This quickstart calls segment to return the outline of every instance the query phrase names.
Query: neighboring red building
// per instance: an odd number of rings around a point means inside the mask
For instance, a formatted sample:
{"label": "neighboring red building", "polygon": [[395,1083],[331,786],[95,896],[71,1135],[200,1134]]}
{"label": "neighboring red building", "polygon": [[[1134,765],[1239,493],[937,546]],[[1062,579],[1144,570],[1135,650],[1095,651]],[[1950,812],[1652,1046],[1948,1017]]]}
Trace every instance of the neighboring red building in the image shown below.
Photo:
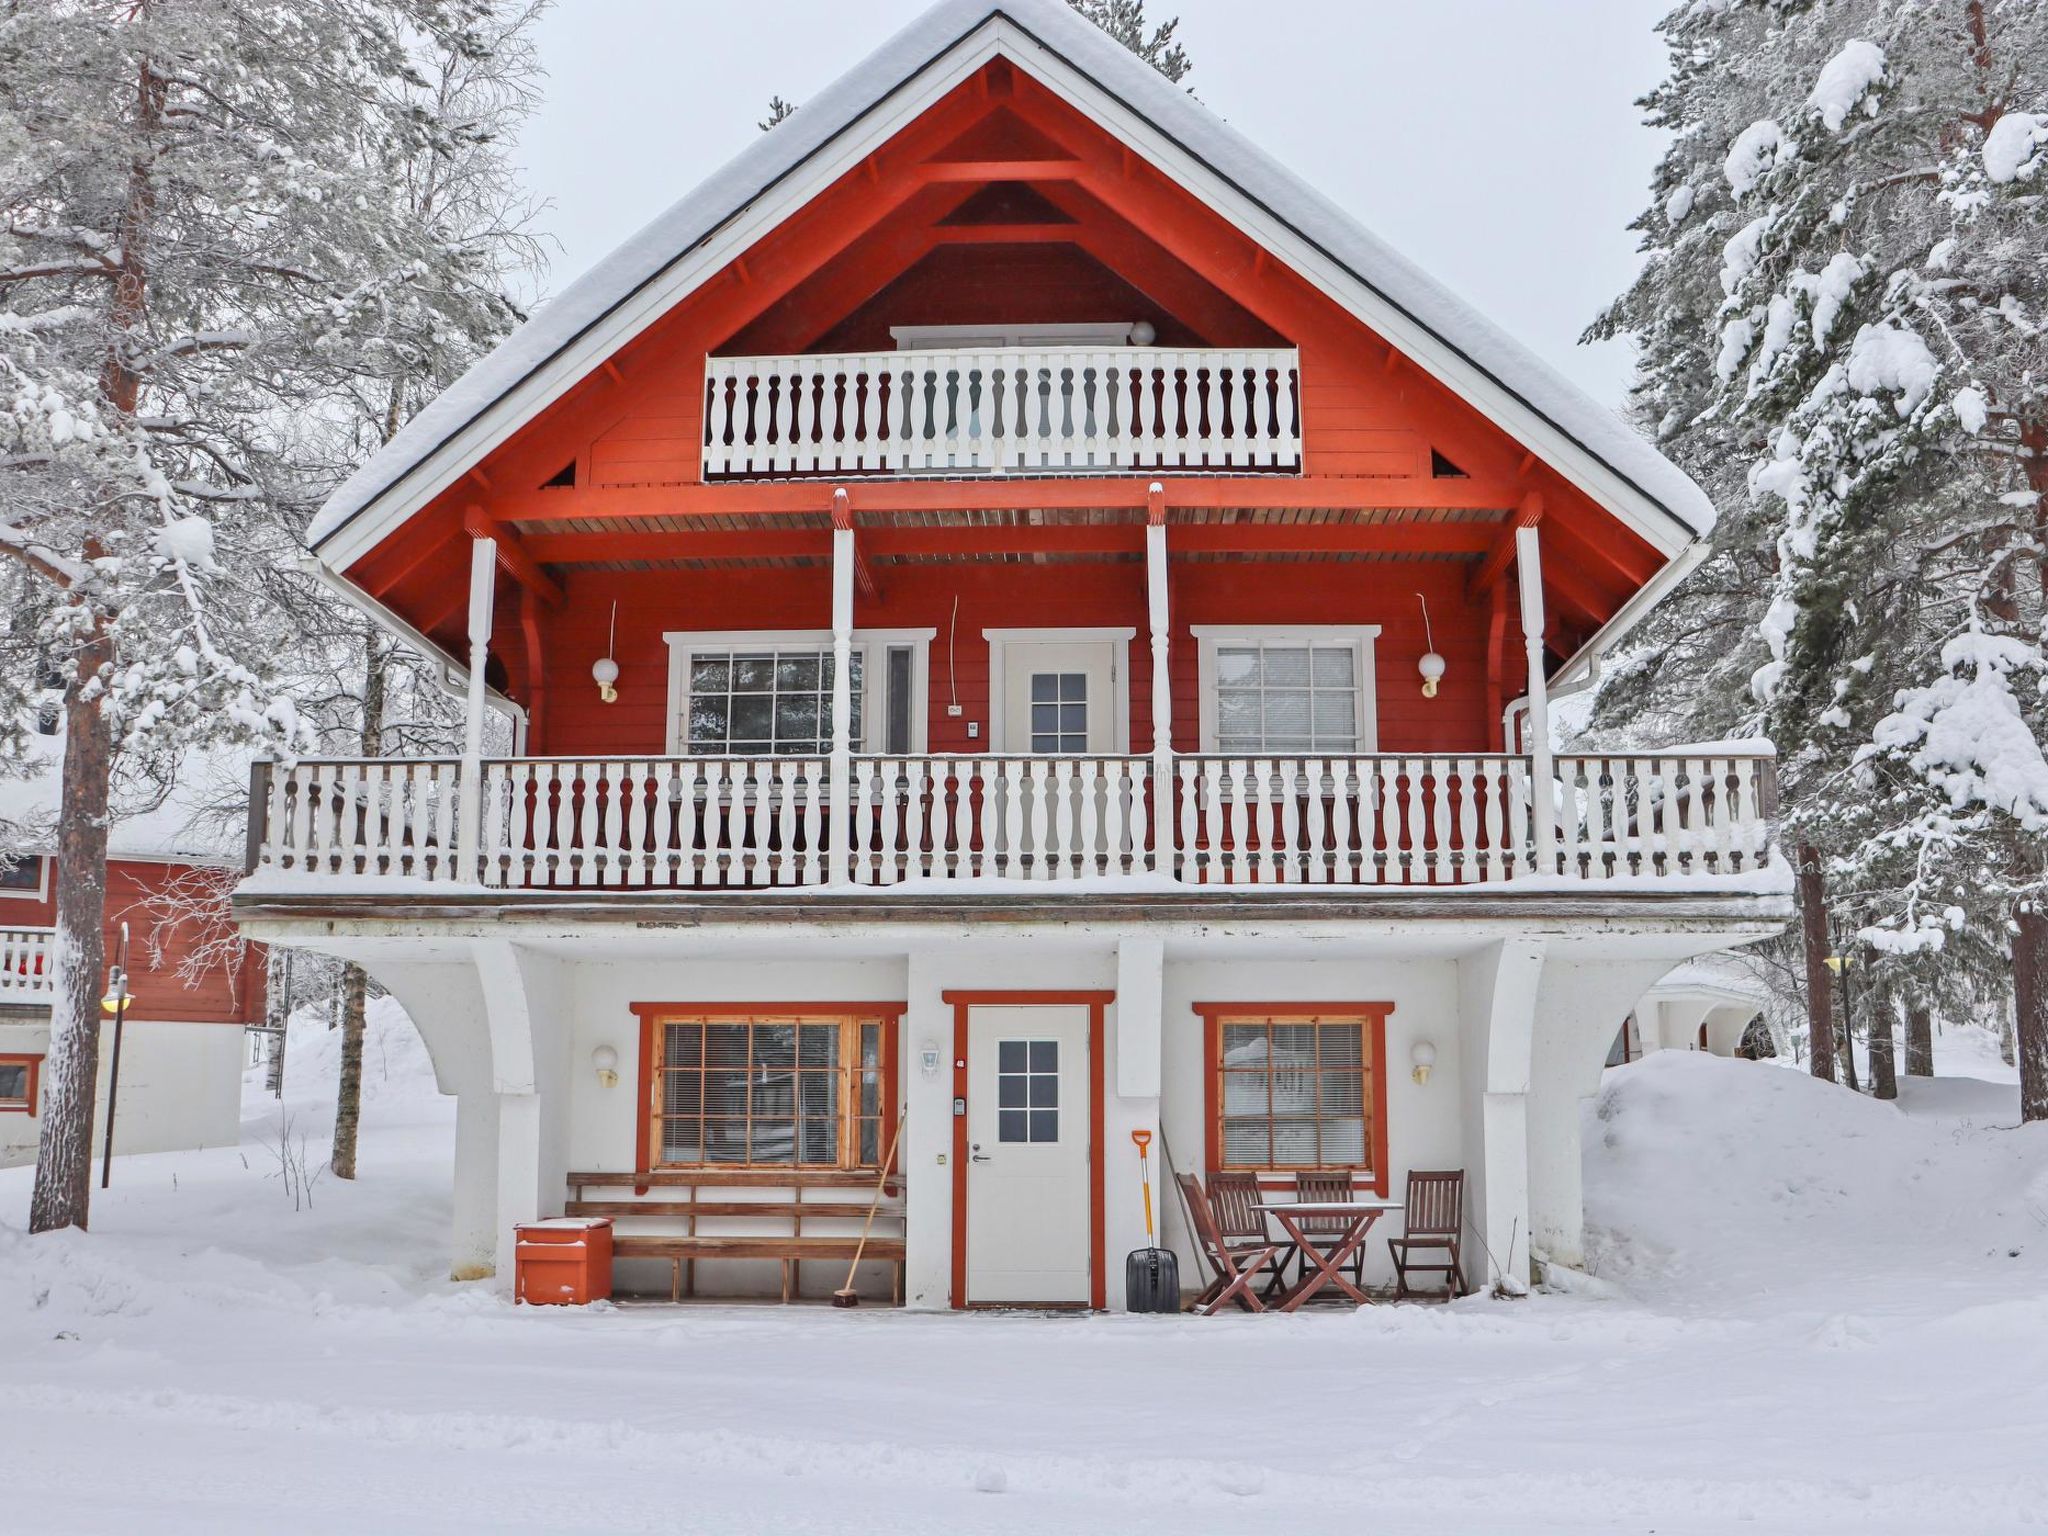
{"label": "neighboring red building", "polygon": [[[233,1144],[238,1140],[245,1027],[264,1018],[264,954],[261,945],[246,945],[232,961],[213,962],[210,940],[220,937],[220,915],[175,919],[173,907],[219,906],[234,854],[193,825],[191,796],[176,795],[153,811],[116,820],[111,831],[104,939],[107,964],[116,963],[124,922],[129,932],[128,968],[133,999],[124,1026],[117,1152],[147,1152]],[[0,872],[0,1166],[33,1160],[38,1139],[43,1057],[47,1054],[55,925],[56,858],[51,844]],[[45,773],[7,786],[2,809],[11,818],[46,825],[56,805],[56,751],[51,750]],[[102,1132],[112,1030],[102,1031],[100,1110]]]}
{"label": "neighboring red building", "polygon": [[[481,1274],[508,1254],[512,1221],[586,1206],[566,1186],[685,1187],[627,1226],[620,1272],[664,1284],[735,1231],[751,1257],[818,1178],[868,1179],[903,1112],[901,1245],[913,1305],[1114,1301],[1109,1255],[1136,1240],[1129,1129],[1165,1130],[1184,1170],[1341,1171],[1385,1192],[1410,1168],[1465,1167],[1474,1227],[1505,1269],[1578,1255],[1577,1110],[1629,1005],[1674,962],[1776,931],[1790,906],[1769,842],[1768,745],[1568,758],[1551,751],[1546,696],[1587,683],[1604,653],[1697,560],[1711,505],[1647,444],[1056,0],[947,0],[593,270],[428,409],[327,506],[311,534],[317,555],[361,607],[471,677],[470,751],[459,761],[293,764],[260,787],[240,915],[250,933],[361,960],[407,1004],[458,1102],[456,1270]],[[829,1259],[844,1228],[809,1217],[781,1255]],[[484,757],[486,707],[512,716],[516,757]]]}

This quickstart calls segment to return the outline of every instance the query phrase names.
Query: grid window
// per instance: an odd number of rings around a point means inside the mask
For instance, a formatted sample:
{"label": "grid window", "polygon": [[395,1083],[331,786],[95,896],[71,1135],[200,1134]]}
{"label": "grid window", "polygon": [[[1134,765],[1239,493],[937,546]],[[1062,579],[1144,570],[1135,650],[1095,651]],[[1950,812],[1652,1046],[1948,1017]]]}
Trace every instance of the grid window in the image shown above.
{"label": "grid window", "polygon": [[43,862],[39,856],[22,856],[11,863],[0,862],[0,892],[38,894],[42,888]]}
{"label": "grid window", "polygon": [[1031,752],[1036,755],[1082,755],[1088,752],[1088,681],[1086,673],[1034,673],[1031,677]]}
{"label": "grid window", "polygon": [[1235,1169],[1367,1168],[1372,1137],[1373,1071],[1368,1022],[1358,1017],[1327,1019],[1228,1018],[1217,1030],[1221,1165]]}
{"label": "grid window", "polygon": [[[819,755],[830,751],[833,657],[830,648],[750,649],[719,653],[699,652],[690,657],[686,717],[688,752],[697,755]],[[850,662],[852,751],[861,751],[863,736],[863,656],[855,650]]]}
{"label": "grid window", "polygon": [[1007,1040],[998,1043],[998,1141],[1008,1143],[1053,1143],[1059,1141],[1059,1041]]}
{"label": "grid window", "polygon": [[662,1166],[874,1167],[881,1157],[885,1093],[882,1019],[763,1017],[679,1019],[660,1021],[655,1147]]}
{"label": "grid window", "polygon": [[1359,749],[1360,688],[1358,648],[1352,643],[1320,644],[1297,641],[1264,643],[1218,643],[1215,653],[1217,751],[1235,754],[1274,752],[1351,752]]}
{"label": "grid window", "polygon": [[0,1060],[0,1111],[34,1113],[34,1097],[36,1085],[36,1062],[34,1058],[16,1057]]}

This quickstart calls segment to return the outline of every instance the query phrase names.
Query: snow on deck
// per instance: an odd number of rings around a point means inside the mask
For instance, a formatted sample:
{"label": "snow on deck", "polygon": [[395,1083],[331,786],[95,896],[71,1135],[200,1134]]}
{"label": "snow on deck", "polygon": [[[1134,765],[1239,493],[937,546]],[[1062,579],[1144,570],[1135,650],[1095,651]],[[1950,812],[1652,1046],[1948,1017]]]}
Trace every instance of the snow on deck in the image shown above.
{"label": "snow on deck", "polygon": [[[121,1159],[89,1237],[24,1238],[27,1172],[0,1174],[0,1440],[20,1467],[6,1501],[8,1528],[43,1533],[605,1532],[1192,1532],[1303,1529],[1496,1533],[1992,1533],[2022,1529],[2048,1502],[2040,1445],[2048,1400],[2048,1129],[2016,1130],[2013,1083],[1958,1076],[1908,1085],[1904,1110],[1852,1097],[1787,1069],[1672,1052],[1611,1072],[1587,1123],[1594,1276],[1534,1299],[1265,1318],[919,1316],[873,1307],[532,1310],[438,1278],[453,1123],[403,1015],[384,1007],[372,1026],[360,1181],[316,1183],[311,1209],[293,1210],[266,1149],[286,1113],[317,1161],[328,1133],[336,1037],[301,1019],[282,1109],[252,1087],[242,1149]],[[1943,1036],[1945,1071],[1974,1034]]]}

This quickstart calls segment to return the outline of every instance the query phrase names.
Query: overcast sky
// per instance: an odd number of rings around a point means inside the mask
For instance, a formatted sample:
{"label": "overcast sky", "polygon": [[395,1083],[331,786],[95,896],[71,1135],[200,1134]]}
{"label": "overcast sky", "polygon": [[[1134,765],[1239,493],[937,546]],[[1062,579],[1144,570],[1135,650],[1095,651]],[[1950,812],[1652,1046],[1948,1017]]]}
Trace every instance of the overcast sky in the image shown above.
{"label": "overcast sky", "polygon": [[[1579,347],[1578,334],[1635,271],[1634,238],[1625,227],[1642,205],[1661,144],[1632,103],[1661,77],[1663,51],[1651,27],[1669,0],[1149,0],[1148,12],[1182,17],[1180,37],[1195,62],[1189,81],[1206,104],[1602,400],[1618,404],[1630,364],[1623,346]],[[560,0],[539,33],[547,101],[520,146],[531,188],[554,203],[544,224],[560,245],[546,288],[554,293],[754,138],[771,93],[802,102],[924,8],[926,0]]]}

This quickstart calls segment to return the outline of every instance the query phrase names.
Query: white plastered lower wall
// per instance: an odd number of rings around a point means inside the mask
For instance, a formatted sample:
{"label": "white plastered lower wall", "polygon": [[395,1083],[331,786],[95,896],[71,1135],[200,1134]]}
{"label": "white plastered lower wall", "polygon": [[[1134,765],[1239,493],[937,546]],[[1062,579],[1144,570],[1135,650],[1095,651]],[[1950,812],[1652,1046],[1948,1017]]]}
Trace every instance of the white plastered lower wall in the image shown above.
{"label": "white plastered lower wall", "polygon": [[[130,1020],[124,1021],[116,1128],[116,1155],[233,1146],[239,1138],[244,1032],[239,1025]],[[0,1113],[0,1167],[33,1163],[42,1119],[38,1115]],[[47,1022],[0,1022],[0,1055],[47,1055],[49,1030]],[[102,1021],[94,1152],[97,1157],[104,1147],[107,1090],[112,1068],[113,1027]],[[40,1087],[47,1092],[46,1073]]]}

